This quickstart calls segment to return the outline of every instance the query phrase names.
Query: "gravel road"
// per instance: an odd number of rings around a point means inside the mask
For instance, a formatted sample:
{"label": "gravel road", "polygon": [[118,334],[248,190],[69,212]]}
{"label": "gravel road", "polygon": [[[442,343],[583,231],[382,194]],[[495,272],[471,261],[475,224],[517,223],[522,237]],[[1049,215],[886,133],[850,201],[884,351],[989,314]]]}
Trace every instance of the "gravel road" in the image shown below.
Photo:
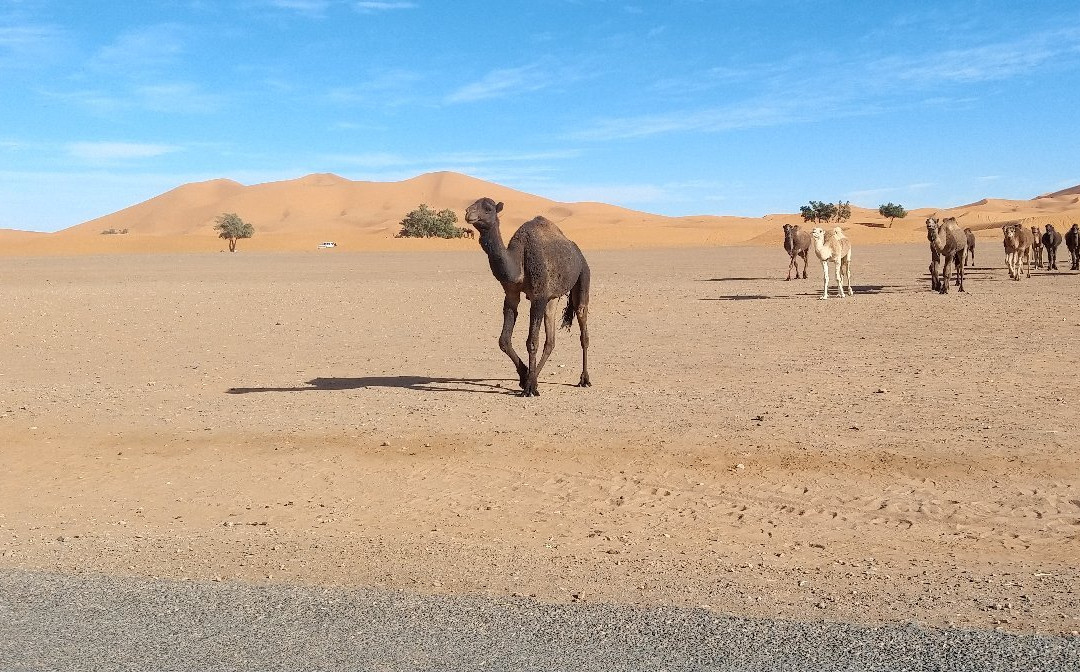
{"label": "gravel road", "polygon": [[700,609],[638,608],[595,603],[543,604],[531,600],[472,597],[425,597],[384,591],[230,583],[200,583],[94,576],[76,576],[7,570],[0,573],[0,670],[47,670],[607,670],[825,670],[1074,671],[1080,669],[1080,637],[1020,636],[987,631],[924,628],[908,625],[872,627],[835,623],[803,623],[726,617]]}

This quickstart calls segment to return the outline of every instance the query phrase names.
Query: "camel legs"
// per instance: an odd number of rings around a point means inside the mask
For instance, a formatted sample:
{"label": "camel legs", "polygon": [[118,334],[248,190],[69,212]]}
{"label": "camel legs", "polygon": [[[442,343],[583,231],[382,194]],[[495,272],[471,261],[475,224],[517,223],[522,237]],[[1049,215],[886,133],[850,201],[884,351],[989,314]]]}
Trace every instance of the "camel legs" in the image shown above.
{"label": "camel legs", "polygon": [[518,313],[518,308],[520,300],[520,294],[516,292],[507,292],[504,302],[503,310],[504,316],[503,326],[499,341],[500,349],[509,356],[515,365],[519,378],[520,386],[524,389],[526,385],[529,371],[512,346],[512,336]]}
{"label": "camel legs", "polygon": [[579,324],[580,334],[580,340],[582,351],[582,371],[578,386],[581,387],[590,387],[591,383],[587,368],[589,338],[587,324],[588,306],[579,303],[575,313]]}
{"label": "camel legs", "polygon": [[845,266],[842,258],[835,259],[835,267],[837,287],[838,294],[840,298],[844,298],[846,296],[844,288],[844,276]]}
{"label": "camel legs", "polygon": [[[522,397],[539,396],[538,385],[538,376],[554,347],[556,302],[545,299],[535,299],[531,302],[530,309],[529,334],[526,344],[529,355],[529,363],[526,382],[521,395]],[[537,363],[537,352],[539,348],[539,333],[542,322],[545,329],[545,340],[542,355]]]}
{"label": "camel legs", "polygon": [[829,276],[828,261],[826,260],[822,260],[823,282],[823,293],[820,299],[824,300],[828,299]]}
{"label": "camel legs", "polygon": [[795,270],[795,275],[797,279],[799,276],[798,272],[797,259],[797,255],[793,254],[790,257],[787,278],[786,276],[785,280],[790,282],[791,276],[792,266]]}

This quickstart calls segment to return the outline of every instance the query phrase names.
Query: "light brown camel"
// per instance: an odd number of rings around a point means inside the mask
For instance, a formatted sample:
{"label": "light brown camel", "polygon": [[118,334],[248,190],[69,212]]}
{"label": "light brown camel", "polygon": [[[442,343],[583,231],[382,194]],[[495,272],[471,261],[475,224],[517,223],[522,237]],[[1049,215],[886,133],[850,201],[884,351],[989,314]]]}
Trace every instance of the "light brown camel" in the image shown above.
{"label": "light brown camel", "polygon": [[1031,247],[1032,263],[1036,269],[1043,269],[1043,246],[1041,236],[1041,234],[1036,226],[1031,226],[1031,231],[1033,238],[1032,249]]}
{"label": "light brown camel", "polygon": [[[589,387],[591,383],[587,368],[588,335],[587,322],[590,280],[590,269],[578,246],[566,237],[555,224],[541,216],[524,223],[512,236],[508,245],[504,245],[498,215],[504,204],[485,197],[478,200],[468,207],[464,219],[480,232],[479,244],[487,255],[492,273],[504,288],[503,325],[498,345],[512,360],[518,373],[523,397],[539,396],[538,376],[554,347],[556,310],[560,296],[569,295],[562,319],[562,327],[569,329],[576,315],[579,324],[582,353],[582,369],[578,387]],[[522,291],[530,302],[529,333],[526,344],[530,363],[525,365],[512,346],[512,337]],[[545,340],[542,355],[537,362],[537,354],[541,321],[545,328]]]}
{"label": "light brown camel", "polygon": [[844,288],[845,283],[848,290],[848,295],[852,295],[850,266],[851,254],[851,247],[850,242],[843,234],[841,228],[837,227],[827,234],[823,229],[816,227],[811,232],[811,236],[815,253],[822,265],[824,279],[823,284],[823,293],[820,299],[824,300],[828,298],[829,271],[829,264],[833,262],[836,272],[837,290],[841,298],[845,297]]}
{"label": "light brown camel", "polygon": [[1003,242],[1010,278],[1019,281],[1022,267],[1026,273],[1026,277],[1030,278],[1030,266],[1031,252],[1034,240],[1031,231],[1017,222],[1012,222],[1003,225]]}
{"label": "light brown camel", "polygon": [[800,277],[797,262],[798,257],[802,257],[803,263],[802,279],[807,279],[808,254],[812,241],[809,232],[800,229],[799,225],[784,224],[783,228],[785,236],[784,247],[790,257],[787,280],[791,280],[791,272],[794,267],[796,280]]}
{"label": "light brown camel", "polygon": [[[958,291],[964,292],[964,259],[967,248],[967,236],[960,228],[954,216],[942,219],[930,218],[926,219],[927,235],[932,252],[931,273],[933,286],[940,294],[947,294],[950,282],[950,276],[955,272]],[[941,265],[940,275],[937,268],[940,259]]]}

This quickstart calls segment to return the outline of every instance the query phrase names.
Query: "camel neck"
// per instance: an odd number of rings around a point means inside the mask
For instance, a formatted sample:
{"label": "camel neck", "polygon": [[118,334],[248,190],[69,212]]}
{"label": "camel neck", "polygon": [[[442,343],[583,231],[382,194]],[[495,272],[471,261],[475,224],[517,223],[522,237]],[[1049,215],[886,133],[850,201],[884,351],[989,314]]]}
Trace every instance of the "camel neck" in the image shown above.
{"label": "camel neck", "polygon": [[489,264],[493,274],[497,280],[504,283],[517,281],[520,275],[520,269],[518,265],[508,252],[501,235],[500,227],[496,225],[488,229],[481,234],[479,241],[482,248],[488,256]]}

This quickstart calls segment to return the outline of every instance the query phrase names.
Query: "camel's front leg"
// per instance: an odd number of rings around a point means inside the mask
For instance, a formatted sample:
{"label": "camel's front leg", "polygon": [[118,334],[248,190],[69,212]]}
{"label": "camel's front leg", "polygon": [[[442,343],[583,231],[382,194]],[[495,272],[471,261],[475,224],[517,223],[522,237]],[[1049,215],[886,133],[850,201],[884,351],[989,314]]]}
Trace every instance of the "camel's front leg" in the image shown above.
{"label": "camel's front leg", "polygon": [[828,262],[824,260],[822,261],[823,281],[823,293],[820,299],[824,300],[828,298],[829,275]]}
{"label": "camel's front leg", "polygon": [[796,261],[797,257],[795,254],[790,256],[789,263],[788,272],[787,276],[785,280],[790,282],[792,269],[794,265],[796,278],[798,278],[798,269]]}
{"label": "camel's front leg", "polygon": [[529,356],[529,362],[527,378],[521,396],[526,397],[539,396],[537,380],[539,372],[537,366],[537,352],[539,348],[539,333],[541,324],[544,320],[547,309],[548,299],[532,299],[530,307],[529,332],[526,344]]}
{"label": "camel's front leg", "polygon": [[503,311],[504,317],[503,327],[499,340],[500,349],[509,356],[515,365],[519,378],[519,383],[523,390],[527,384],[528,370],[525,365],[512,346],[512,336],[518,313],[518,308],[520,300],[520,293],[507,291],[504,301]]}

